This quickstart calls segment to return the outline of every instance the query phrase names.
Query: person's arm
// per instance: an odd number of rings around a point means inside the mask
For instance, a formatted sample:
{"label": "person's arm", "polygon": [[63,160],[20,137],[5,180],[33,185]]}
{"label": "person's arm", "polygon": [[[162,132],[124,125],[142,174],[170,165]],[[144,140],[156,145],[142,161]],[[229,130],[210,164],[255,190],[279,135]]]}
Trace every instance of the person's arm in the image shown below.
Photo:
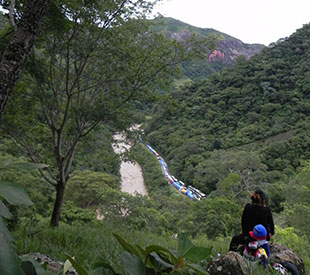
{"label": "person's arm", "polygon": [[270,209],[268,208],[267,207],[268,213],[267,211],[268,215],[267,218],[268,216],[269,231],[271,235],[274,235],[275,234],[274,229],[274,223],[272,213]]}
{"label": "person's arm", "polygon": [[249,204],[246,204],[246,205],[243,211],[241,221],[242,227],[242,231],[243,235],[247,235],[249,231],[248,226],[249,228],[248,221],[248,210]]}

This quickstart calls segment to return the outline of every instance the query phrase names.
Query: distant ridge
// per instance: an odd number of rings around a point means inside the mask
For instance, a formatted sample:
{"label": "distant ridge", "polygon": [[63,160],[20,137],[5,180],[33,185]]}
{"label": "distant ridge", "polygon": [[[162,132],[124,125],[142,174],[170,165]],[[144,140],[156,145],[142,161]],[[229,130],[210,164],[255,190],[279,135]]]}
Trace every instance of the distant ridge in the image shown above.
{"label": "distant ridge", "polygon": [[241,40],[211,28],[202,28],[196,27],[170,17],[164,17],[157,19],[160,24],[154,27],[154,31],[163,32],[167,37],[180,39],[188,37],[190,34],[195,33],[202,37],[206,37],[212,34],[220,39],[215,49],[212,53],[208,53],[208,58],[204,60],[199,60],[196,62],[183,64],[183,71],[185,76],[192,79],[204,77],[211,73],[219,71],[223,68],[234,64],[239,56],[243,56],[246,60],[261,52],[261,50],[265,48],[265,45],[259,44],[251,44],[243,43]]}

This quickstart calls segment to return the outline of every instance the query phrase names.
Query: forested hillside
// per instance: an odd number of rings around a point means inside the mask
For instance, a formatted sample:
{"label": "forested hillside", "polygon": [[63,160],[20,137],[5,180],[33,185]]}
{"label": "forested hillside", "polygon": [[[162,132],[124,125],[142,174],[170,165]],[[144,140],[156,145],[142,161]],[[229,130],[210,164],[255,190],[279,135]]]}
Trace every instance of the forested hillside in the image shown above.
{"label": "forested hillside", "polygon": [[[310,26],[307,25],[287,39],[277,43],[266,49],[260,54],[247,61],[240,59],[236,66],[227,69],[204,80],[173,91],[172,96],[177,101],[177,107],[168,111],[156,105],[153,110],[153,119],[146,124],[146,134],[150,143],[169,160],[170,166],[177,175],[182,177],[185,181],[198,186],[208,192],[216,189],[216,185],[219,181],[210,162],[221,159],[225,161],[236,152],[247,151],[259,158],[264,170],[264,177],[276,173],[281,177],[292,174],[300,165],[303,160],[307,160],[310,154],[309,121],[308,117],[310,112],[309,93],[309,75],[308,71],[310,42],[309,38]],[[223,178],[228,174],[219,173]]]}
{"label": "forested hillside", "polygon": [[288,38],[273,44],[248,61],[240,59],[234,67],[225,69],[191,85],[187,85],[173,91],[172,96],[177,105],[167,110],[158,105],[153,108],[152,118],[145,125],[145,138],[166,160],[171,172],[183,181],[209,194],[208,198],[228,198],[239,203],[246,200],[246,194],[257,188],[262,188],[267,191],[271,208],[276,214],[277,224],[283,226],[292,226],[299,236],[306,236],[310,233],[305,221],[310,219],[309,207],[310,203],[308,196],[310,189],[310,182],[306,175],[309,171],[310,144],[309,109],[310,76],[308,70],[310,63],[310,25],[306,25]]}
{"label": "forested hillside", "polygon": [[235,64],[238,57],[242,56],[246,59],[248,59],[254,55],[259,53],[265,46],[261,44],[247,44],[238,39],[214,29],[206,28],[198,28],[172,18],[164,18],[156,19],[156,25],[151,28],[155,31],[160,32],[171,39],[184,40],[194,34],[199,37],[212,37],[215,44],[215,50],[205,49],[205,54],[202,58],[198,58],[193,61],[183,62],[181,68],[182,68],[183,76],[189,79],[196,79],[203,78],[212,73],[217,72],[224,68]]}
{"label": "forested hillside", "polygon": [[[308,71],[310,60],[310,24],[299,30],[289,38],[272,45],[250,59],[236,57],[237,64],[216,73],[221,68],[201,70],[201,57],[210,56],[215,48],[207,30],[199,30],[207,36],[191,35],[198,31],[187,26],[190,35],[183,39],[172,39],[146,19],[156,1],[62,1],[53,2],[35,33],[25,55],[25,63],[20,65],[14,79],[3,90],[0,126],[0,274],[23,274],[22,269],[32,268],[35,263],[23,254],[38,252],[63,262],[69,260],[81,274],[136,274],[177,272],[181,274],[206,274],[206,265],[213,258],[227,251],[232,236],[241,232],[240,219],[245,202],[249,202],[249,194],[258,186],[266,191],[268,204],[274,213],[276,233],[272,241],[292,248],[305,262],[306,268],[310,266],[309,249],[310,145],[308,116],[310,112],[310,75]],[[122,157],[138,161],[142,168],[148,196],[134,196],[120,191],[119,156],[112,151],[113,133],[124,130],[133,148]],[[26,5],[18,0],[10,11],[14,1],[3,1],[2,6],[11,12],[10,16],[0,13],[0,54],[14,63],[14,47],[9,47],[22,23]],[[207,197],[199,201],[190,200],[168,184],[154,155],[137,141],[138,134],[164,158],[172,175],[206,193]],[[184,86],[175,85],[177,79],[189,77],[191,72],[195,82]],[[141,123],[141,131],[134,133],[127,129],[137,122]],[[166,32],[174,33],[176,25],[166,25]],[[41,267],[39,274],[51,274]],[[265,270],[258,268],[258,274],[265,274]],[[62,267],[54,272],[63,273]],[[41,2],[25,1],[37,5]],[[26,16],[26,22],[34,18]]]}

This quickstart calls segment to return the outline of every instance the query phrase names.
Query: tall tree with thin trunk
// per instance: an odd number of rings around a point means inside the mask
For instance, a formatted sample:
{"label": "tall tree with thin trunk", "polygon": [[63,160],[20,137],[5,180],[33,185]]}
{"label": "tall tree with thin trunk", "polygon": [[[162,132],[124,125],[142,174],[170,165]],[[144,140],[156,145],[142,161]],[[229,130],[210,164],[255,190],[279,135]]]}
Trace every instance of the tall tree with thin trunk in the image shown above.
{"label": "tall tree with thin trunk", "polygon": [[143,0],[131,1],[127,0],[111,1],[86,2],[78,1],[62,7],[62,28],[55,31],[49,31],[40,41],[40,48],[36,49],[29,63],[29,69],[16,89],[14,104],[9,107],[15,110],[15,114],[5,114],[2,126],[14,141],[26,152],[33,162],[49,164],[48,173],[41,171],[42,176],[55,187],[56,195],[50,226],[58,226],[65,189],[80,140],[84,138],[100,124],[110,128],[125,129],[132,123],[137,101],[154,100],[158,91],[172,82],[172,76],[177,70],[177,64],[189,57],[195,46],[195,39],[181,42],[166,39],[163,35],[149,32],[149,21],[144,20],[144,16],[151,9],[151,3]]}

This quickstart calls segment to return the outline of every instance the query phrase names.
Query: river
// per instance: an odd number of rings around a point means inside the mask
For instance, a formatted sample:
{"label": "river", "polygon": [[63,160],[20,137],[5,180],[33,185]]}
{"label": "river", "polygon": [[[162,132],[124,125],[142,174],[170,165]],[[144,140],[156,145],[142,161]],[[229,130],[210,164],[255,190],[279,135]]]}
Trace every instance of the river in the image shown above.
{"label": "river", "polygon": [[[147,191],[144,182],[141,166],[136,162],[132,162],[122,160],[120,165],[121,185],[121,191],[134,195],[139,194],[143,195],[147,195]],[[118,133],[113,135],[113,139],[117,142],[112,145],[114,152],[120,155],[121,154],[130,149],[131,145],[124,141],[127,139],[124,135]]]}

